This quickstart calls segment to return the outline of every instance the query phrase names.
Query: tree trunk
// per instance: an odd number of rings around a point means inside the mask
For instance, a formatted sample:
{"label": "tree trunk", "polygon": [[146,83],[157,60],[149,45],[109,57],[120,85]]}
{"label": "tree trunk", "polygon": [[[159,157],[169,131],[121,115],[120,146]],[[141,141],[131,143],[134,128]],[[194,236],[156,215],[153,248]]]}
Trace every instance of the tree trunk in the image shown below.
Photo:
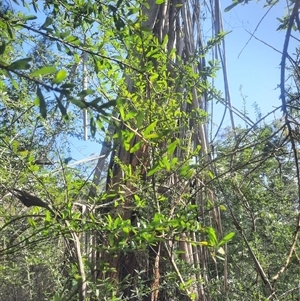
{"label": "tree trunk", "polygon": [[[131,300],[140,300],[134,293],[137,283],[141,276],[149,292],[144,294],[143,300],[151,301],[166,300],[172,300],[167,288],[161,289],[161,281],[172,268],[183,288],[179,294],[181,300],[194,298],[205,301],[211,300],[204,290],[204,283],[209,282],[208,269],[208,253],[205,247],[192,245],[190,241],[201,241],[199,234],[188,231],[181,233],[180,242],[157,242],[148,246],[147,250],[140,251],[134,250],[121,251],[117,249],[111,250],[111,242],[106,237],[97,243],[101,245],[98,262],[105,263],[106,269],[102,269],[98,275],[98,279],[104,280],[108,278],[120,289],[122,297]],[[172,79],[180,78],[183,66],[190,65],[193,74],[199,74],[205,67],[205,60],[203,56],[200,60],[195,59],[196,52],[201,54],[203,46],[200,29],[200,3],[192,3],[181,0],[168,0],[159,5],[153,0],[148,0],[148,5],[142,6],[142,15],[149,17],[143,22],[142,27],[146,27],[158,40],[161,45],[167,35],[168,41],[165,47],[165,52],[169,53],[176,48],[177,59],[169,60],[167,68],[170,75],[169,87],[184,97],[188,93],[190,93],[192,101],[183,100],[180,109],[188,113],[192,110],[207,110],[205,91],[199,96],[199,89],[195,86],[187,85],[183,79],[175,83]],[[113,218],[120,217],[123,221],[129,220],[134,227],[136,223],[136,210],[133,199],[137,186],[124,176],[124,169],[130,168],[132,174],[140,181],[151,181],[147,176],[147,169],[153,160],[150,146],[139,133],[133,131],[138,127],[133,124],[131,128],[134,135],[130,142],[130,146],[125,148],[122,139],[122,131],[128,130],[128,126],[121,117],[114,117],[115,133],[121,133],[115,141],[107,178],[107,195],[112,195],[111,199],[119,199],[121,194],[121,200],[119,205],[101,213],[108,214]],[[196,159],[209,165],[207,130],[204,124],[195,119],[191,119],[188,128],[179,122],[177,127],[181,129],[177,135],[177,139],[186,140],[189,135],[190,137],[187,147],[188,151],[193,151],[201,144],[201,151]],[[182,251],[181,259],[192,268],[197,271],[191,276],[192,284],[187,286],[177,264],[177,257],[174,253],[174,249]],[[201,210],[206,207],[205,198],[206,192],[203,188],[203,182],[196,180],[197,186],[192,188],[198,192],[193,202],[199,207],[199,219],[201,219]],[[216,226],[219,236],[222,232],[219,211],[215,209],[209,219]],[[179,194],[191,193],[190,181],[185,181],[184,188],[178,187]],[[129,92],[134,94],[135,86],[134,79],[129,76],[127,86]],[[177,200],[171,200],[169,205],[170,215],[178,203],[182,202],[181,197]],[[152,60],[154,66],[158,66],[153,58],[148,58],[145,52],[141,58],[141,65],[146,66],[146,60]],[[146,84],[144,92],[145,100],[152,92],[152,86]],[[143,145],[137,151],[130,153],[130,149],[139,142]],[[170,178],[161,183],[161,187],[168,187],[173,180]],[[179,160],[189,156],[181,150],[177,152]],[[114,238],[114,245],[118,245],[119,238]],[[167,148],[166,141],[160,145]],[[208,197],[213,201],[214,196],[210,195]],[[178,179],[178,183],[183,184],[182,180]],[[202,218],[204,225],[206,217]],[[158,236],[163,234],[157,232]]]}

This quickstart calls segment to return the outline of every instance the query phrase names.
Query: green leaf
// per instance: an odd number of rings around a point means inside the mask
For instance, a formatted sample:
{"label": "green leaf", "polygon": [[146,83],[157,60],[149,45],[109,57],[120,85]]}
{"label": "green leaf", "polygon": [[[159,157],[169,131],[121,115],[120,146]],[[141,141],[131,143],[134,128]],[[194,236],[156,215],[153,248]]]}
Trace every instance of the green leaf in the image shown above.
{"label": "green leaf", "polygon": [[210,246],[213,246],[214,247],[218,245],[218,242],[215,230],[211,227],[209,227],[206,229],[206,233],[207,233],[209,238],[209,242]]}
{"label": "green leaf", "polygon": [[14,39],[14,34],[10,25],[8,24],[10,23],[6,23],[7,30],[9,35],[11,39]]}
{"label": "green leaf", "polygon": [[82,100],[74,98],[70,98],[71,103],[72,103],[77,106],[81,109],[84,109],[88,107],[86,105]]}
{"label": "green leaf", "polygon": [[135,117],[136,123],[136,127],[139,128],[140,128],[143,123],[143,122],[145,119],[145,112],[141,111],[139,111]]}
{"label": "green leaf", "polygon": [[141,148],[143,141],[141,141],[137,142],[130,150],[130,153],[133,153],[137,151]]}
{"label": "green leaf", "polygon": [[156,212],[154,215],[154,216],[151,222],[152,223],[150,224],[155,226],[161,224],[163,220],[164,221],[165,220],[165,216],[163,214]]}
{"label": "green leaf", "polygon": [[125,234],[129,234],[131,230],[131,228],[127,226],[126,226],[122,228],[123,233]]}
{"label": "green leaf", "polygon": [[68,164],[74,159],[72,157],[68,157],[64,159],[63,162],[63,163],[67,165]]}
{"label": "green leaf", "polygon": [[67,83],[60,86],[62,87],[60,88],[65,89],[74,88],[76,85],[75,84]]}
{"label": "green leaf", "polygon": [[214,176],[212,172],[210,171],[206,172],[208,173],[208,176],[212,179],[214,179]]}
{"label": "green leaf", "polygon": [[15,89],[18,90],[19,90],[19,86],[17,82],[18,81],[16,81],[13,79],[11,79],[12,84]]}
{"label": "green leaf", "polygon": [[69,36],[71,32],[72,31],[68,30],[60,34],[60,37],[63,39]]}
{"label": "green leaf", "polygon": [[5,50],[6,46],[5,42],[2,42],[1,46],[0,44],[0,55],[4,55],[3,54]]}
{"label": "green leaf", "polygon": [[156,0],[155,3],[159,5],[165,2],[165,0]]}
{"label": "green leaf", "polygon": [[34,20],[37,19],[37,16],[33,15],[28,15],[30,16],[24,16],[24,21]]}
{"label": "green leaf", "polygon": [[96,108],[97,106],[98,108],[98,103],[102,101],[102,97],[98,97],[89,102],[89,105]]}
{"label": "green leaf", "polygon": [[92,56],[94,64],[94,67],[95,73],[99,73],[99,70],[98,61],[95,56]]}
{"label": "green leaf", "polygon": [[162,169],[160,165],[160,164],[157,163],[148,171],[147,176],[149,177],[156,173],[157,172]]}
{"label": "green leaf", "polygon": [[40,29],[44,29],[51,25],[53,23],[53,19],[49,17],[47,17],[43,25],[42,25]]}
{"label": "green leaf", "polygon": [[57,101],[58,106],[63,117],[66,117],[64,118],[68,119],[67,111],[65,107],[63,106],[59,97],[58,98],[56,94],[55,96]]}
{"label": "green leaf", "polygon": [[159,77],[159,74],[157,73],[155,73],[153,74],[149,77],[149,79],[152,83],[153,82]]}
{"label": "green leaf", "polygon": [[141,31],[148,32],[152,32],[152,31],[149,27],[143,26],[141,26],[140,29]]}
{"label": "green leaf", "polygon": [[221,211],[226,211],[227,210],[226,207],[227,206],[221,205],[219,207]]}
{"label": "green leaf", "polygon": [[42,67],[42,68],[32,72],[29,75],[32,77],[36,77],[40,75],[43,75],[55,73],[57,70],[55,66],[45,66],[47,67]]}
{"label": "green leaf", "polygon": [[77,94],[79,95],[77,96],[85,97],[85,96],[93,94],[95,91],[92,89],[85,89],[87,90],[83,90]]}
{"label": "green leaf", "polygon": [[90,119],[90,128],[92,136],[93,137],[95,136],[96,132],[96,123],[93,117]]}
{"label": "green leaf", "polygon": [[234,1],[233,3],[224,9],[224,12],[228,12],[229,11],[237,5],[239,4],[239,1]]}
{"label": "green leaf", "polygon": [[184,177],[189,178],[194,174],[194,170],[195,170],[193,166],[188,164],[186,164],[182,166],[179,170],[179,172],[180,176]]}
{"label": "green leaf", "polygon": [[162,135],[157,134],[159,133],[150,133],[152,134],[145,135],[144,138],[147,139],[156,139],[161,137]]}
{"label": "green leaf", "polygon": [[67,71],[62,69],[63,70],[59,70],[55,77],[53,81],[53,83],[57,84],[62,82],[67,76]]}
{"label": "green leaf", "polygon": [[73,44],[74,45],[79,45],[81,42],[78,37],[74,36],[71,36],[73,35],[67,37],[66,36],[65,41]]}
{"label": "green leaf", "polygon": [[58,43],[56,43],[56,44],[58,51],[62,51],[62,48],[60,44]]}
{"label": "green leaf", "polygon": [[32,3],[35,13],[36,12],[37,14],[38,8],[36,4],[36,0],[33,0]]}
{"label": "green leaf", "polygon": [[44,97],[40,88],[39,86],[37,89],[37,97],[39,102],[40,112],[41,116],[46,119],[47,114],[46,103]]}
{"label": "green leaf", "polygon": [[23,58],[25,59],[21,59],[13,62],[9,67],[10,69],[15,70],[26,70],[30,68],[30,66],[29,62],[32,61],[32,58]]}
{"label": "green leaf", "polygon": [[233,238],[235,234],[234,232],[231,232],[229,233],[224,237],[223,238],[219,243],[218,246],[222,246],[223,245],[229,241]]}
{"label": "green leaf", "polygon": [[46,224],[51,222],[51,216],[49,211],[47,209],[45,216],[45,222]]}
{"label": "green leaf", "polygon": [[98,111],[101,110],[108,108],[109,108],[116,105],[116,100],[112,100],[107,102],[100,105],[97,105],[97,103],[103,100],[101,97],[99,97],[90,102],[89,103],[90,106],[98,110]]}
{"label": "green leaf", "polygon": [[165,48],[167,46],[168,40],[168,35],[166,34],[163,41],[161,46],[163,47],[161,48]]}
{"label": "green leaf", "polygon": [[74,55],[73,54],[73,53],[69,47],[64,44],[63,46],[65,49],[66,54],[70,56]]}
{"label": "green leaf", "polygon": [[171,163],[170,165],[169,158],[166,156],[162,158],[161,163],[163,167],[165,167],[168,172],[170,172],[171,168]]}
{"label": "green leaf", "polygon": [[159,51],[157,48],[153,48],[155,49],[152,49],[148,52],[146,53],[146,57],[153,57],[155,53],[156,54],[160,52]]}
{"label": "green leaf", "polygon": [[168,145],[167,150],[167,154],[170,156],[173,154],[176,148],[179,143],[179,141],[177,138],[176,140],[172,142],[172,143]]}
{"label": "green leaf", "polygon": [[34,219],[30,217],[28,217],[28,223],[29,223],[31,227],[35,228],[36,227],[36,223]]}
{"label": "green leaf", "polygon": [[146,136],[146,135],[150,134],[150,133],[156,126],[158,121],[157,120],[155,121],[148,126],[145,130],[143,134]]}
{"label": "green leaf", "polygon": [[99,102],[103,101],[102,100],[102,97],[98,97],[89,102],[90,105],[93,106],[97,106]]}
{"label": "green leaf", "polygon": [[125,114],[124,107],[122,106],[119,107],[119,112],[122,120],[126,119],[125,118]]}

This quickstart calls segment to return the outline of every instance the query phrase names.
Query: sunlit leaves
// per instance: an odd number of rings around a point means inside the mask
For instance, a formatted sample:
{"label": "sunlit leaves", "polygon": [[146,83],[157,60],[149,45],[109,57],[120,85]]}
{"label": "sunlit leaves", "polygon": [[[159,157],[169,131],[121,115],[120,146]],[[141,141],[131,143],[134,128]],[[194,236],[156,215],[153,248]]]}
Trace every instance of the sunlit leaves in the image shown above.
{"label": "sunlit leaves", "polygon": [[69,43],[72,43],[74,45],[81,45],[81,42],[79,38],[75,36],[69,35],[71,36],[66,37],[64,40]]}
{"label": "sunlit leaves", "polygon": [[186,164],[182,165],[179,169],[179,175],[182,177],[184,177],[188,179],[192,177],[195,171],[194,166],[189,164]]}
{"label": "sunlit leaves", "polygon": [[208,236],[208,241],[210,246],[217,246],[218,242],[218,241],[215,229],[211,227],[207,227],[206,230],[206,232]]}
{"label": "sunlit leaves", "polygon": [[53,78],[53,83],[58,84],[62,82],[67,76],[67,74],[68,74],[66,70],[62,69],[63,70],[59,70],[55,76],[54,80]]}
{"label": "sunlit leaves", "polygon": [[50,212],[47,210],[45,214],[45,223],[46,225],[51,223],[51,219],[52,220]]}
{"label": "sunlit leaves", "polygon": [[32,217],[28,217],[28,222],[31,227],[35,228],[37,226],[36,222]]}
{"label": "sunlit leaves", "polygon": [[162,169],[158,163],[157,163],[151,168],[150,168],[147,174],[148,177],[150,177]]}
{"label": "sunlit leaves", "polygon": [[37,18],[37,16],[33,15],[27,15],[29,16],[24,16],[23,19],[25,22],[28,21],[32,20],[36,20]]}
{"label": "sunlit leaves", "polygon": [[33,77],[37,77],[41,75],[43,75],[52,74],[56,72],[57,70],[55,66],[46,66],[44,67],[43,67],[37,70],[30,73],[29,76]]}
{"label": "sunlit leaves", "polygon": [[145,130],[143,133],[144,138],[147,139],[156,138],[158,137],[157,133],[153,132],[157,125],[158,121],[157,119],[156,121],[152,122]]}
{"label": "sunlit leaves", "polygon": [[179,140],[177,139],[171,143],[167,145],[167,152],[169,156],[173,155],[174,152],[176,148],[179,144]]}
{"label": "sunlit leaves", "polygon": [[233,238],[235,234],[234,232],[231,232],[229,233],[222,238],[220,242],[219,240],[218,246],[221,246],[228,242]]}
{"label": "sunlit leaves", "polygon": [[143,144],[143,141],[141,141],[137,142],[130,150],[130,153],[133,153],[139,150]]}

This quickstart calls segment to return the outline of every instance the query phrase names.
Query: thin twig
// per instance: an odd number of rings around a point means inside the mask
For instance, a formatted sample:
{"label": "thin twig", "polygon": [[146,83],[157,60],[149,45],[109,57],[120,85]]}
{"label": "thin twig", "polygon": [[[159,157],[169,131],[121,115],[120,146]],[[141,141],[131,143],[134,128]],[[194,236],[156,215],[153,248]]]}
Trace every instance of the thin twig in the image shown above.
{"label": "thin twig", "polygon": [[[253,33],[250,33],[251,36],[250,37],[243,48],[242,49],[239,54],[238,57],[239,58],[244,49],[245,49],[251,40],[260,25],[269,12],[273,7],[274,5],[278,3],[279,0],[277,0],[277,1],[273,3],[267,11],[260,20],[254,30]],[[246,29],[245,30],[249,33]]]}

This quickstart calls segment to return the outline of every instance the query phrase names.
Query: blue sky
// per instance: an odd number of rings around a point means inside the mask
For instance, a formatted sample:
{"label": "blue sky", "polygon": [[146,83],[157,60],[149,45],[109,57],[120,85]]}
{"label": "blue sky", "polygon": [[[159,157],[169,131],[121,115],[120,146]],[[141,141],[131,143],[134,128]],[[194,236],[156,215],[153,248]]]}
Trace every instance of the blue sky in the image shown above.
{"label": "blue sky", "polygon": [[[263,115],[271,111],[282,103],[279,98],[280,92],[277,87],[280,82],[280,69],[281,54],[254,38],[246,45],[251,35],[247,31],[253,33],[255,29],[267,11],[267,8],[263,8],[265,1],[251,1],[247,4],[243,5],[238,5],[228,12],[223,12],[223,22],[225,31],[233,31],[226,36],[226,45],[227,65],[232,104],[239,109],[243,111],[244,104],[240,89],[242,85],[242,92],[246,99],[246,109],[249,114],[249,117],[255,119],[253,103],[257,103]],[[282,18],[287,11],[285,1],[281,1],[273,7],[265,17],[256,31],[255,36],[281,52],[283,47],[285,35],[285,31],[276,31],[280,23],[276,18]],[[223,10],[232,3],[231,0],[222,1]],[[294,53],[296,42],[292,39],[289,50]],[[237,118],[235,123],[243,125],[245,124]],[[221,83],[219,78],[216,82],[217,86],[221,88]],[[276,119],[282,115],[279,110],[276,114]],[[217,125],[219,116],[215,116],[214,121]],[[225,125],[229,125],[229,116],[227,116]],[[299,38],[299,34],[293,32],[293,34]],[[267,119],[274,118],[274,114]]]}

